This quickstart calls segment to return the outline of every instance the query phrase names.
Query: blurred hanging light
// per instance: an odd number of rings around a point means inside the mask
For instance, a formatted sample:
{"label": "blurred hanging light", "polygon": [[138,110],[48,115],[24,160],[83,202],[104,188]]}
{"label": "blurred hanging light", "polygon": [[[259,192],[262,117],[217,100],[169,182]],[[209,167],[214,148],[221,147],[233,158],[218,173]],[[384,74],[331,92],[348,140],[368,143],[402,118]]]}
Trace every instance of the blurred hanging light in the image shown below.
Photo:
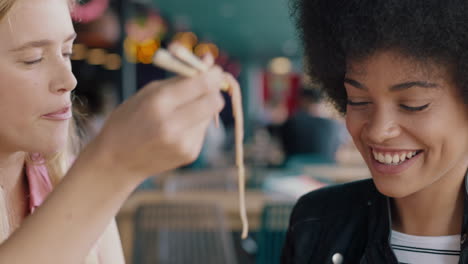
{"label": "blurred hanging light", "polygon": [[192,32],[179,32],[173,37],[173,41],[179,43],[185,47],[189,50],[193,50],[194,46],[197,44],[198,40],[197,36]]}
{"label": "blurred hanging light", "polygon": [[195,48],[194,52],[197,56],[202,57],[209,53],[211,53],[211,54],[215,60],[219,55],[219,50],[217,46],[215,44],[211,43],[199,43]]}
{"label": "blurred hanging light", "polygon": [[138,45],[137,58],[140,63],[147,64],[151,64],[152,62],[153,56],[157,50],[160,46],[160,42],[156,40],[152,40],[144,41]]}
{"label": "blurred hanging light", "polygon": [[116,54],[108,54],[106,60],[106,62],[104,66],[107,70],[118,70],[120,69],[122,64],[121,57],[120,55]]}
{"label": "blurred hanging light", "polygon": [[73,47],[73,51],[72,60],[83,60],[87,57],[87,53],[88,49],[84,44],[74,44]]}
{"label": "blurred hanging light", "polygon": [[124,41],[124,48],[127,60],[130,62],[135,63],[139,62],[140,63],[148,64],[152,63],[152,58],[156,51],[160,46],[160,41],[155,39],[151,39],[146,41],[140,42],[136,42],[129,38]]}
{"label": "blurred hanging light", "polygon": [[103,65],[106,61],[107,52],[103,49],[90,49],[87,55],[87,62],[92,65]]}
{"label": "blurred hanging light", "polygon": [[271,73],[279,75],[284,75],[290,73],[292,70],[292,65],[291,60],[285,57],[278,57],[271,60],[268,67]]}

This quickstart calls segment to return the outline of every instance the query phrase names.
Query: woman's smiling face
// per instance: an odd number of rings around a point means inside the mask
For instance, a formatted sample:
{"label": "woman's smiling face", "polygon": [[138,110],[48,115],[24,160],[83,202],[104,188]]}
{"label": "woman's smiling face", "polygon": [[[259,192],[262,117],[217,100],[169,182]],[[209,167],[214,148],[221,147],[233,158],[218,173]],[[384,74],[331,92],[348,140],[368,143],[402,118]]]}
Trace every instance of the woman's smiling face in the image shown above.
{"label": "woman's smiling face", "polygon": [[459,89],[454,85],[446,67],[438,67],[434,64],[423,65],[394,51],[377,52],[367,59],[355,61],[349,64],[344,83],[348,97],[346,121],[348,129],[357,147],[368,165],[375,183],[380,192],[391,197],[400,198],[414,194],[444,179],[463,177],[468,167],[468,107],[463,102]]}

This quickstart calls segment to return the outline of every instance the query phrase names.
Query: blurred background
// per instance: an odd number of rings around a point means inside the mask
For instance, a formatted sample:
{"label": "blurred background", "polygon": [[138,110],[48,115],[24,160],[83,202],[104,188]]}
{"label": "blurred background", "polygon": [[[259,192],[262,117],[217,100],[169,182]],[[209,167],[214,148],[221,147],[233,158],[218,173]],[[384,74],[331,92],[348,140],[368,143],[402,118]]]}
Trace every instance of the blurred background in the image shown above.
{"label": "blurred background", "polygon": [[234,162],[234,121],[229,95],[225,94],[226,106],[220,116],[220,125],[210,127],[200,156],[194,163],[162,175],[156,175],[141,185],[123,206],[117,217],[127,263],[142,264],[199,264],[241,263],[278,264],[291,209],[298,197],[312,190],[325,186],[370,177],[369,172],[352,143],[341,117],[328,102],[319,85],[304,75],[302,51],[290,14],[290,3],[286,0],[82,0],[73,13],[78,38],[74,47],[73,70],[78,80],[78,86],[74,93],[78,110],[76,116],[81,128],[80,133],[85,143],[98,133],[110,112],[120,103],[150,81],[164,79],[174,75],[152,65],[152,56],[157,49],[177,40],[200,57],[210,52],[216,59],[216,63],[238,80],[242,88],[245,125],[246,207],[251,230],[247,239],[240,239],[241,224],[239,212],[237,171]]}

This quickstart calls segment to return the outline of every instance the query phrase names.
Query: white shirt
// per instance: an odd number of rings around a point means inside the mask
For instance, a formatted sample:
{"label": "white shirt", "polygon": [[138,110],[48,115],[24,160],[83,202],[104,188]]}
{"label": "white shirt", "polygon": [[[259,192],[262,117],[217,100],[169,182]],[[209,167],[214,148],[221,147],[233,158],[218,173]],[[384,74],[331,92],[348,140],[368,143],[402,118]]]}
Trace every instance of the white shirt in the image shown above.
{"label": "white shirt", "polygon": [[391,246],[397,258],[399,263],[418,264],[458,264],[460,253],[460,235],[442,236],[417,236],[409,235],[392,230],[391,235]]}

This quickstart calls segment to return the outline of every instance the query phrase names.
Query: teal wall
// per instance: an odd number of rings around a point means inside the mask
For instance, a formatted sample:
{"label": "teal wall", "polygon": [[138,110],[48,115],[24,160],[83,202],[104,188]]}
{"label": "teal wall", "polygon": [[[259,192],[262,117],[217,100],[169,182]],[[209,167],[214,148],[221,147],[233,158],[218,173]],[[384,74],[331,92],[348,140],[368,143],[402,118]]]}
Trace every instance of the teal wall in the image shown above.
{"label": "teal wall", "polygon": [[154,7],[158,8],[163,16],[168,19],[171,25],[177,25],[191,29],[203,41],[211,41],[227,52],[232,57],[240,61],[242,65],[242,72],[239,78],[243,93],[246,138],[249,139],[252,134],[259,107],[257,103],[259,85],[257,74],[266,67],[268,61],[273,57],[284,56],[293,59],[296,71],[300,70],[300,48],[293,22],[290,16],[289,0],[152,0]]}
{"label": "teal wall", "polygon": [[162,14],[170,19],[171,24],[185,24],[203,39],[211,40],[231,55],[243,60],[266,60],[272,57],[280,56],[299,57],[299,47],[290,13],[288,0],[153,0],[154,6],[160,9]]}

